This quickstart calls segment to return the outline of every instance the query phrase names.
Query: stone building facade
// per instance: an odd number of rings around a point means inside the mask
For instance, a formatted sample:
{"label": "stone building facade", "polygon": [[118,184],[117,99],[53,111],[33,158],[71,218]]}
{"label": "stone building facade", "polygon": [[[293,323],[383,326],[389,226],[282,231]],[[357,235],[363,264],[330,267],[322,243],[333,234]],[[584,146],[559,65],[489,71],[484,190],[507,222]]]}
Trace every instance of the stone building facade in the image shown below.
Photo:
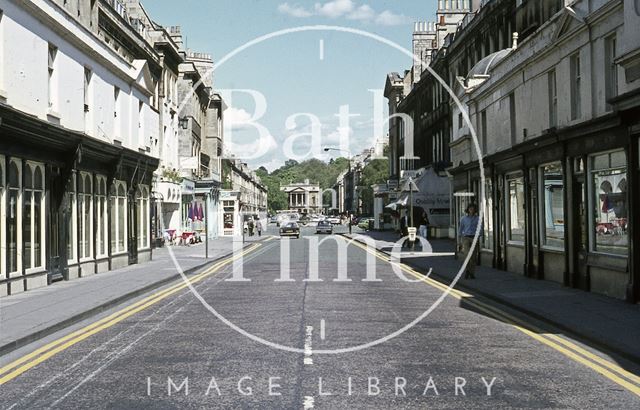
{"label": "stone building facade", "polygon": [[158,137],[157,75],[161,70],[158,54],[122,16],[123,10],[114,8],[114,1],[70,2],[43,0],[21,2],[2,0],[0,4],[0,166],[0,270],[0,295],[13,294],[48,284],[59,279],[70,279],[149,260],[151,256],[150,210],[153,174],[159,163],[158,154],[151,148]]}
{"label": "stone building facade", "polygon": [[[454,87],[463,104],[464,113],[452,103],[454,126],[451,146],[453,186],[455,192],[471,192],[482,201],[485,225],[480,255],[483,264],[634,302],[639,300],[637,233],[634,210],[638,205],[638,122],[640,83],[634,73],[634,57],[640,49],[640,37],[633,35],[640,22],[640,13],[633,1],[578,0],[566,5],[556,1],[521,2],[515,12],[516,31],[529,35],[479,60]],[[486,184],[481,184],[478,151],[474,148],[471,129],[464,121],[456,123],[456,116],[468,117],[477,134]],[[459,199],[456,212],[459,216],[466,203]]]}

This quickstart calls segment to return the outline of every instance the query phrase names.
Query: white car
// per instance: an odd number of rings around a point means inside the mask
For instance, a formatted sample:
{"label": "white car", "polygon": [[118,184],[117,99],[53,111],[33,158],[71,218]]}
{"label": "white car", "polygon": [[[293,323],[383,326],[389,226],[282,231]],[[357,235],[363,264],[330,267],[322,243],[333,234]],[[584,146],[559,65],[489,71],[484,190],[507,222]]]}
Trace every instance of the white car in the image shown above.
{"label": "white car", "polygon": [[337,225],[341,223],[341,221],[340,217],[336,216],[331,216],[326,218],[327,221],[334,225]]}

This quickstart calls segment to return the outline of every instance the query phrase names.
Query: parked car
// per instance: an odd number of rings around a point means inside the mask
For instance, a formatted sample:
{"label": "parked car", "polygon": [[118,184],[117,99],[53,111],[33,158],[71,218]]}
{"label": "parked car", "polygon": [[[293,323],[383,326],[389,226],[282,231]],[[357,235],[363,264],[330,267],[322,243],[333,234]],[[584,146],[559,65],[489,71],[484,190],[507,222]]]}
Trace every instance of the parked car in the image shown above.
{"label": "parked car", "polygon": [[299,226],[297,222],[288,221],[288,222],[283,223],[280,228],[280,236],[294,236],[297,238],[301,237],[300,236],[300,230]]}
{"label": "parked car", "polygon": [[373,218],[369,217],[363,217],[359,218],[357,226],[362,229],[367,230],[369,229],[369,221],[373,220]]}
{"label": "parked car", "polygon": [[325,233],[332,234],[333,232],[333,228],[332,224],[328,221],[324,220],[317,222],[316,230],[316,234]]}
{"label": "parked car", "polygon": [[301,225],[306,226],[310,221],[310,217],[307,215],[305,214],[301,216],[298,221]]}
{"label": "parked car", "polygon": [[276,223],[278,222],[277,217],[278,216],[275,215],[271,216],[270,221],[271,224]]}

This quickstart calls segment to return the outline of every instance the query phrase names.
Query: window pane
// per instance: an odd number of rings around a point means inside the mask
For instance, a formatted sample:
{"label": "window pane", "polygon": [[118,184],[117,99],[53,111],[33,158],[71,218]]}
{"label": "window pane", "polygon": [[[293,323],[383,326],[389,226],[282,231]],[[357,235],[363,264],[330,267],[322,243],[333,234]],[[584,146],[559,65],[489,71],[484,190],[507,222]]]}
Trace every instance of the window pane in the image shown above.
{"label": "window pane", "polygon": [[42,190],[44,185],[43,182],[43,177],[41,169],[39,166],[35,168],[34,177],[34,188],[40,190]]}
{"label": "window pane", "polygon": [[484,231],[484,239],[483,243],[485,249],[493,249],[493,211],[492,188],[492,183],[491,179],[487,178],[485,180],[486,184],[485,189],[485,200],[484,219],[483,223]]}
{"label": "window pane", "polygon": [[34,209],[33,218],[34,222],[33,241],[34,267],[38,267],[42,266],[42,219],[41,215],[42,209],[42,193],[37,191],[33,193],[34,197],[34,201],[33,203]]}
{"label": "window pane", "polygon": [[15,162],[11,162],[9,167],[8,176],[8,186],[15,188],[19,188],[20,187],[19,178],[19,173],[17,164]]}
{"label": "window pane", "polygon": [[68,228],[67,237],[67,256],[69,260],[75,259],[75,252],[76,248],[74,243],[75,233],[74,227],[75,215],[73,211],[74,209],[74,203],[75,195],[71,193],[66,194],[68,200],[67,203],[67,230]]}
{"label": "window pane", "polygon": [[543,181],[544,185],[543,200],[544,202],[543,207],[545,218],[545,228],[543,232],[543,244],[552,247],[564,248],[564,189],[561,163],[557,162],[543,167]]}
{"label": "window pane", "polygon": [[524,230],[525,226],[524,207],[524,186],[522,177],[515,179],[508,180],[509,196],[509,202],[508,206],[509,212],[509,239],[513,241],[524,241]]}
{"label": "window pane", "polygon": [[627,220],[628,216],[627,197],[627,179],[626,168],[613,169],[596,171],[592,174],[593,187],[595,195],[594,223],[595,231],[594,250],[609,253],[626,255],[628,251],[628,231]]}
{"label": "window pane", "polygon": [[8,250],[8,272],[14,272],[18,270],[17,261],[17,244],[18,222],[17,218],[18,204],[18,189],[11,189],[8,191],[9,197],[9,208],[7,211],[8,236],[7,240]]}
{"label": "window pane", "polygon": [[91,245],[91,219],[90,221],[91,213],[91,195],[85,195],[84,203],[85,203],[83,212],[84,226],[84,236],[83,257],[90,257],[91,255],[90,249]]}
{"label": "window pane", "polygon": [[107,198],[103,196],[101,200],[102,204],[102,212],[101,214],[103,219],[103,223],[101,224],[102,230],[102,243],[101,254],[103,255],[107,253],[108,231],[107,232],[108,226],[107,215]]}
{"label": "window pane", "polygon": [[[84,218],[85,212],[85,206],[84,195],[80,194],[78,196],[78,208],[80,212],[80,218],[78,218],[80,237],[78,238],[80,247],[80,258],[85,257],[84,248],[85,250],[85,242],[86,242],[84,234],[86,226]],[[80,178],[79,182],[81,191],[83,185],[82,178]]]}
{"label": "window pane", "polygon": [[[32,231],[31,227],[32,219],[31,203],[32,199],[32,192],[24,190],[23,199],[23,207],[24,229],[23,233],[24,245],[24,258],[25,268],[28,269],[32,267],[31,262],[32,240]],[[30,168],[27,166],[27,170]],[[31,173],[27,171],[27,174]]]}
{"label": "window pane", "polygon": [[116,198],[111,196],[110,201],[110,209],[111,213],[110,230],[111,240],[110,242],[111,252],[114,253],[117,251],[116,246],[116,237],[117,215]]}
{"label": "window pane", "polygon": [[125,251],[125,220],[126,216],[125,207],[125,198],[118,198],[118,251]]}
{"label": "window pane", "polygon": [[25,167],[25,188],[27,188],[28,189],[33,188],[33,176],[31,168],[32,167],[28,165],[26,166]]}

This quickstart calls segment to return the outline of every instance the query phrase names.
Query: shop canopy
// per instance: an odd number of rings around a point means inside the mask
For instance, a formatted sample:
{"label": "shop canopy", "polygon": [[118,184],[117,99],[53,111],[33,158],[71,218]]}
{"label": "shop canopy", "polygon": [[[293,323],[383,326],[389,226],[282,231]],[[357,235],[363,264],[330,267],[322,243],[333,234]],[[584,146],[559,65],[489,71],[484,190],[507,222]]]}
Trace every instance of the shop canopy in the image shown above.
{"label": "shop canopy", "polygon": [[[414,207],[422,207],[427,213],[430,223],[435,226],[447,226],[449,223],[450,195],[450,185],[447,177],[439,176],[431,167],[418,170],[419,176],[414,179],[415,185],[418,189],[412,192],[412,201]],[[394,210],[401,208],[408,208],[410,193],[403,191],[399,199],[385,207]],[[400,186],[405,187],[406,183],[401,182]]]}

